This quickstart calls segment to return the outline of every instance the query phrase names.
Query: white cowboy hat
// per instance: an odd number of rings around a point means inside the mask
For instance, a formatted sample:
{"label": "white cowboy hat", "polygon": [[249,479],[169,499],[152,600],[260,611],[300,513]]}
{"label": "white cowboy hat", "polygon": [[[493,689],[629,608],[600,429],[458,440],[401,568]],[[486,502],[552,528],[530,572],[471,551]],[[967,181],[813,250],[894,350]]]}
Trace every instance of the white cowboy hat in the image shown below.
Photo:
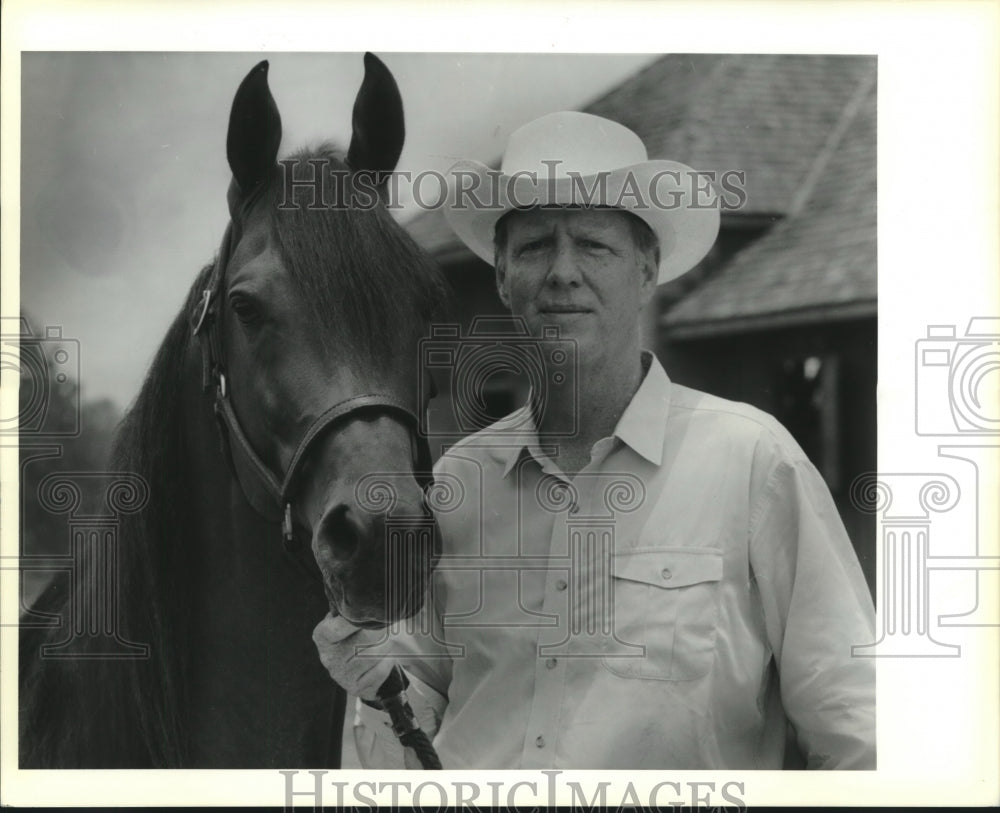
{"label": "white cowboy hat", "polygon": [[675,278],[696,266],[717,239],[720,218],[717,197],[706,176],[683,164],[665,160],[649,160],[644,144],[634,132],[616,122],[586,113],[568,111],[549,114],[524,125],[510,135],[499,172],[471,159],[457,162],[449,171],[446,219],[459,238],[478,256],[491,265],[494,261],[494,227],[499,218],[515,208],[561,205],[597,205],[623,209],[644,220],[659,238],[660,254],[658,285]]}

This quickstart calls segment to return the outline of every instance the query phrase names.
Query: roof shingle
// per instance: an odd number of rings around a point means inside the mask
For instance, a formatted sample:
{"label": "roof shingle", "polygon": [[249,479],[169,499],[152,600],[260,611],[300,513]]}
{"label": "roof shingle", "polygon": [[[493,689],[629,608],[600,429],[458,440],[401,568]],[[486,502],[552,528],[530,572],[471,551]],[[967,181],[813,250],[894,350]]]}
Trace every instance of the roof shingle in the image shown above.
{"label": "roof shingle", "polygon": [[745,171],[748,197],[743,214],[786,214],[809,168],[862,77],[874,68],[873,58],[817,55],[670,55],[656,61],[617,88],[586,107],[586,111],[618,121],[636,131],[645,144],[650,157],[680,161],[700,170],[722,172],[732,170]]}
{"label": "roof shingle", "polygon": [[747,319],[759,319],[778,314],[799,314],[803,321],[821,314],[828,318],[839,310],[846,315],[874,312],[877,295],[876,252],[876,94],[873,72],[869,81],[859,86],[861,93],[857,109],[844,109],[849,118],[840,142],[832,146],[828,160],[815,177],[813,189],[801,208],[774,227],[772,231],[736,255],[728,264],[666,313],[663,322],[672,336],[724,331],[723,322],[738,320],[729,327],[745,327]]}

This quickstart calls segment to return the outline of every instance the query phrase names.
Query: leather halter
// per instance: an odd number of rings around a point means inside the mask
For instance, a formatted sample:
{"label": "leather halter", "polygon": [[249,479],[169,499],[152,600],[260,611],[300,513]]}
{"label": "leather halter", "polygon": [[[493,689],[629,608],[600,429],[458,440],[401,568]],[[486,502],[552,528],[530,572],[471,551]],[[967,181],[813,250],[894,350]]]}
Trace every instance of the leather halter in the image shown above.
{"label": "leather halter", "polygon": [[[203,389],[215,388],[214,408],[224,449],[246,499],[259,514],[270,520],[281,520],[283,545],[290,551],[294,546],[292,515],[292,495],[299,472],[315,442],[332,426],[365,412],[385,413],[402,420],[416,442],[417,455],[413,477],[424,491],[432,482],[430,449],[426,437],[420,432],[418,419],[402,400],[391,394],[376,392],[352,395],[330,406],[317,417],[302,436],[284,474],[275,473],[258,455],[246,435],[233,408],[228,392],[220,326],[220,312],[227,266],[237,238],[232,219],[224,234],[218,257],[191,317],[193,335],[200,340],[203,364]],[[241,214],[245,215],[260,196],[260,187],[241,206]]]}

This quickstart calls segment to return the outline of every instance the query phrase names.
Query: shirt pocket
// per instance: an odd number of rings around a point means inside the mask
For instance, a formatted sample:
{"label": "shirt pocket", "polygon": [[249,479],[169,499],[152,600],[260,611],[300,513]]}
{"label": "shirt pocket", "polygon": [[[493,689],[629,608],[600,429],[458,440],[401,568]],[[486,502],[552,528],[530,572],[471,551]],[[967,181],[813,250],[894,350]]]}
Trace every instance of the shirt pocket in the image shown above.
{"label": "shirt pocket", "polygon": [[611,580],[614,636],[621,642],[642,646],[643,653],[624,657],[607,656],[602,659],[605,667],[615,674],[625,677],[676,681],[697,679],[709,673],[714,659],[723,571],[723,552],[717,548],[659,547],[630,549],[613,554]]}

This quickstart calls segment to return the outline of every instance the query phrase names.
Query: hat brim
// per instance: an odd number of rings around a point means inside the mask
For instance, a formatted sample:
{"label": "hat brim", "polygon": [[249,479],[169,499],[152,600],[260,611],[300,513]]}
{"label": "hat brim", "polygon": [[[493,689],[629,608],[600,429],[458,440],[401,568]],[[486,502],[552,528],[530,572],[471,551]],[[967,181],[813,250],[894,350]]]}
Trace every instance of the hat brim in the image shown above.
{"label": "hat brim", "polygon": [[527,173],[503,174],[471,159],[454,164],[448,175],[448,194],[445,216],[452,229],[471,251],[490,265],[494,264],[494,231],[497,220],[512,210],[534,206],[609,206],[629,212],[647,223],[659,239],[660,257],[658,285],[677,278],[695,266],[708,252],[718,236],[720,218],[716,194],[707,177],[678,162],[655,160],[589,176],[563,177],[531,176]]}

